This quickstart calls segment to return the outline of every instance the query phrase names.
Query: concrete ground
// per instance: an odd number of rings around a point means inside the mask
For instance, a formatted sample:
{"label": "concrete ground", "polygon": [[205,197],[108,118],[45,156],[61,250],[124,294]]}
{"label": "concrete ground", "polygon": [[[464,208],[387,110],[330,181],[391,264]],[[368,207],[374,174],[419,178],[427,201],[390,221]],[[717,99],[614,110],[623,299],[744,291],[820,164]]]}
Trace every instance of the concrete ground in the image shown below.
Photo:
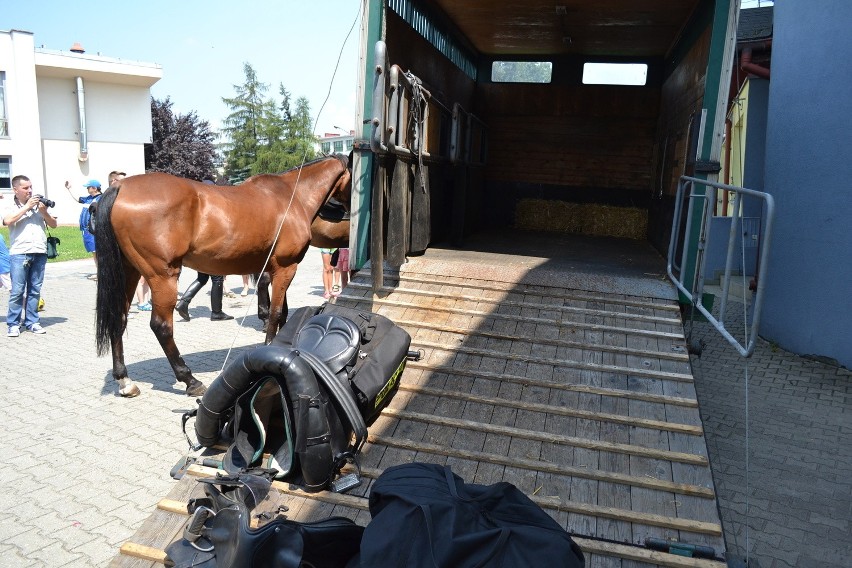
{"label": "concrete ground", "polygon": [[[104,567],[175,483],[167,473],[188,448],[180,430],[181,413],[195,404],[173,381],[173,375],[143,313],[130,320],[125,345],[128,370],[143,391],[140,397],[126,400],[117,396],[109,357],[97,358],[93,339],[95,284],[86,277],[94,271],[94,264],[88,260],[49,264],[43,294],[48,306],[41,316],[47,335],[22,334],[18,339],[0,337],[0,396],[4,448],[0,478],[0,567]],[[750,566],[763,568],[852,566],[852,372],[801,358],[760,341],[755,355],[746,362],[706,323],[695,323],[692,337],[708,343],[700,359],[692,359],[728,549],[733,556],[750,558]],[[209,385],[225,363],[241,351],[263,342],[252,296],[225,299],[225,311],[246,321],[209,321],[209,284],[191,305],[192,321],[176,323],[176,342],[196,376]],[[289,298],[291,308],[322,303],[320,252],[312,248],[298,270]],[[240,294],[241,279],[230,275],[226,287]],[[5,317],[8,295],[0,291],[0,317]],[[195,277],[188,269],[181,279],[181,290]],[[746,439],[750,458],[746,469]]]}

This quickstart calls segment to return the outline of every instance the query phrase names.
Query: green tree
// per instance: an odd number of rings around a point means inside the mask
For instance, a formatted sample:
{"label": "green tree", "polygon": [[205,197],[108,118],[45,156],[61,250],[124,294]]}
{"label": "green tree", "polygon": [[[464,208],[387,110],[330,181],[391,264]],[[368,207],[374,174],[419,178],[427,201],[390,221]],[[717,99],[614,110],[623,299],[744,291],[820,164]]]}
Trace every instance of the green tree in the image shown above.
{"label": "green tree", "polygon": [[224,121],[222,131],[228,138],[226,146],[225,175],[231,183],[240,183],[248,177],[258,172],[254,170],[259,147],[265,143],[268,132],[264,132],[263,123],[263,115],[268,106],[264,96],[269,86],[259,81],[256,72],[249,63],[244,63],[245,83],[241,85],[233,85],[237,95],[232,98],[222,98],[223,101],[232,111]]}
{"label": "green tree", "polygon": [[228,137],[225,173],[231,183],[239,183],[251,175],[262,173],[277,173],[296,166],[315,157],[313,145],[315,138],[312,133],[312,123],[308,101],[304,96],[297,99],[295,111],[291,111],[291,95],[283,84],[279,84],[279,101],[263,98],[269,86],[261,83],[251,65],[246,63],[244,67],[246,82],[242,85],[235,85],[236,97],[223,99],[233,112],[225,119],[223,131]]}
{"label": "green tree", "polygon": [[173,113],[170,98],[160,101],[152,97],[151,102],[152,126],[152,143],[146,146],[146,172],[163,172],[187,178],[199,180],[215,176],[214,163],[216,158],[215,135],[210,129],[209,123],[198,118],[194,111],[180,116]]}
{"label": "green tree", "polygon": [[307,97],[299,97],[296,102],[296,107],[291,119],[288,123],[287,144],[287,150],[294,160],[293,166],[300,164],[304,160],[306,161],[314,159],[316,154],[314,148],[316,137],[313,133],[313,122],[310,113],[310,106]]}

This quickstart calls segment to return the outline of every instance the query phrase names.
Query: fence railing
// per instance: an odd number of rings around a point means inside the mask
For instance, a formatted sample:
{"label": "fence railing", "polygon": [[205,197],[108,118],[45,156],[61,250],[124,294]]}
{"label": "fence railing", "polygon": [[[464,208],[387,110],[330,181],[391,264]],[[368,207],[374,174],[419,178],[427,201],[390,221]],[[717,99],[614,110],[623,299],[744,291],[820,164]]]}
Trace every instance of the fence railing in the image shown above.
{"label": "fence railing", "polygon": [[[766,284],[768,253],[771,241],[774,212],[774,199],[770,194],[745,188],[733,186],[682,175],[678,184],[668,256],[667,271],[671,280],[697,310],[745,357],[751,356],[756,344]],[[760,245],[755,278],[756,285],[752,306],[751,327],[746,326],[743,344],[732,335],[725,325],[726,313],[732,275],[734,251],[737,240],[743,245],[744,230],[750,232],[752,227],[744,228],[745,220],[742,215],[743,196],[750,196],[763,200],[762,231],[759,237]],[[702,303],[706,270],[707,254],[711,236],[711,226],[718,190],[733,192],[735,196],[728,238],[724,274],[720,279],[722,287],[718,319]],[[688,242],[698,215],[698,206],[701,212],[700,227],[695,255],[695,271],[690,275],[686,269],[691,251]],[[706,190],[702,193],[695,191],[697,186],[703,186]],[[682,251],[679,265],[676,260],[678,250]],[[687,289],[687,282],[691,282],[691,288]]]}

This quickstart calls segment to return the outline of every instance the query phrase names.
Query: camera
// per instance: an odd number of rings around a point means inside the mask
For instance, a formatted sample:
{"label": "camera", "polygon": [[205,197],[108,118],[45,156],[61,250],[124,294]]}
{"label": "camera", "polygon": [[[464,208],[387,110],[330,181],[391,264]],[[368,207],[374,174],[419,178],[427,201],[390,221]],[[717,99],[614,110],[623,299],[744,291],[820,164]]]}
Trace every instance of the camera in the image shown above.
{"label": "camera", "polygon": [[39,201],[49,208],[55,207],[55,201],[50,200],[41,195],[36,195]]}

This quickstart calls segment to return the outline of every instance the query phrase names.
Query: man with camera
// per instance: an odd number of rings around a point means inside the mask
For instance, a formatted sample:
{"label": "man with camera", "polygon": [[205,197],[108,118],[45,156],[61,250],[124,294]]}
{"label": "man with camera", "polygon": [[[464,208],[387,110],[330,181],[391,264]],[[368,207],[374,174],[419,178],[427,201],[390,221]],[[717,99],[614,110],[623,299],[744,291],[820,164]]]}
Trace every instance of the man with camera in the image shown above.
{"label": "man with camera", "polygon": [[28,177],[19,175],[12,178],[14,200],[3,212],[2,223],[10,229],[10,261],[12,288],[9,299],[6,322],[8,327],[7,337],[18,337],[20,333],[21,317],[23,312],[24,317],[23,324],[26,329],[36,334],[45,333],[39,322],[38,305],[47,259],[46,251],[47,247],[46,227],[57,228],[57,220],[48,211],[48,207],[54,206],[53,202],[39,195],[33,195],[32,183]]}

